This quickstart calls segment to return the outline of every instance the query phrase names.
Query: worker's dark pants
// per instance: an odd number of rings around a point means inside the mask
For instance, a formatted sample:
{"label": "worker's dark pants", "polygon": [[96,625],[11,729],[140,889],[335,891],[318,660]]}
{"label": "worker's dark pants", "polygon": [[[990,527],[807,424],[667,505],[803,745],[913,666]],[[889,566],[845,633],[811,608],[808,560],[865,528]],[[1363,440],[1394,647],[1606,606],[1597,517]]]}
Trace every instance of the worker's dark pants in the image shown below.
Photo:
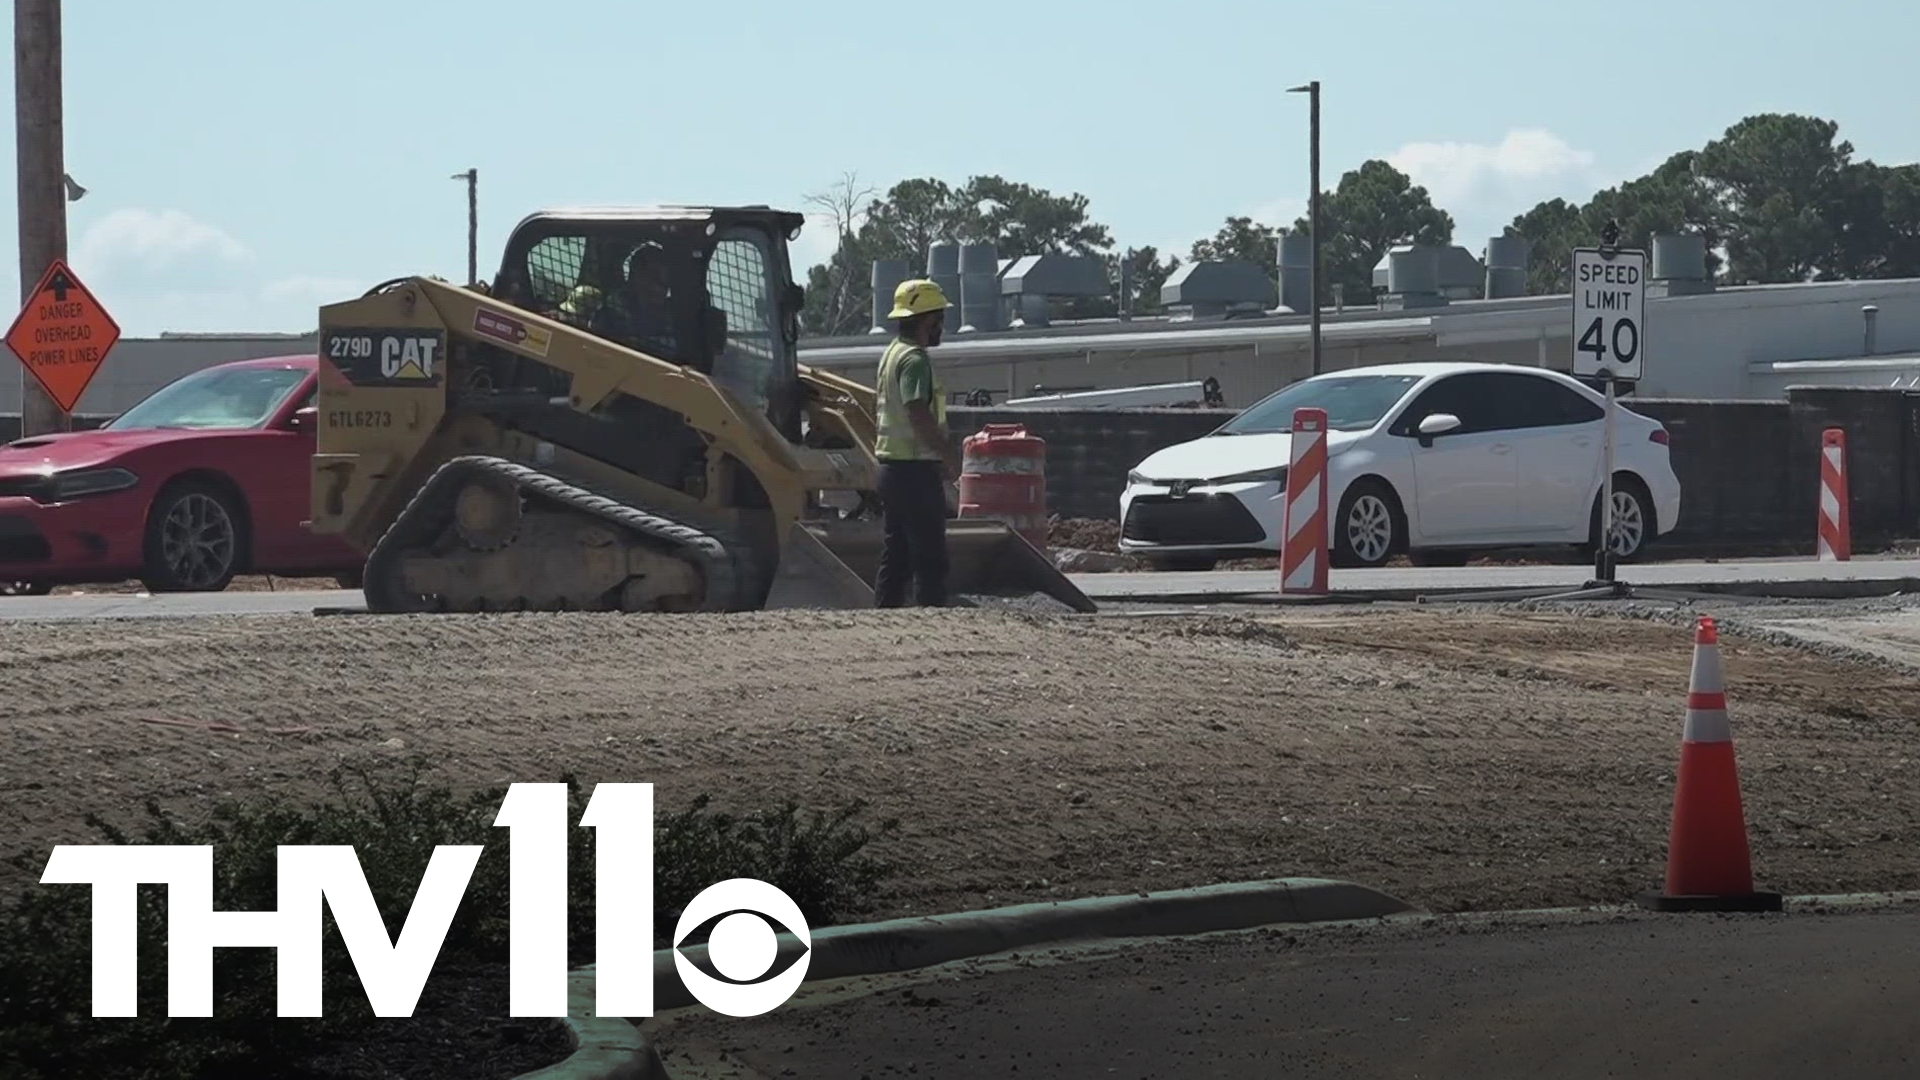
{"label": "worker's dark pants", "polygon": [[904,607],[909,576],[914,580],[914,601],[920,606],[942,607],[946,605],[948,566],[945,529],[946,515],[945,480],[940,461],[880,462],[877,492],[883,514],[885,537],[875,587],[877,607]]}

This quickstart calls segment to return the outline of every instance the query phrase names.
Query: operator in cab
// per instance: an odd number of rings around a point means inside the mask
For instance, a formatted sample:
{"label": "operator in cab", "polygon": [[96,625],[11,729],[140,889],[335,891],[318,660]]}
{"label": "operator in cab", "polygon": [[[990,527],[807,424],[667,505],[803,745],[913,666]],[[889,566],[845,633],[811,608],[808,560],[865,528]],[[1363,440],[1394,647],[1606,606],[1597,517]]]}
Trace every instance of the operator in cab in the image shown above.
{"label": "operator in cab", "polygon": [[928,351],[940,343],[949,301],[935,281],[911,278],[897,286],[889,318],[899,321],[899,330],[880,360],[876,383],[878,491],[884,522],[884,543],[874,587],[877,607],[906,607],[910,578],[916,606],[943,607],[947,602],[948,554],[946,546],[947,484],[958,475],[957,460],[947,440],[944,393]]}
{"label": "operator in cab", "polygon": [[648,241],[637,246],[626,259],[625,286],[593,316],[588,328],[594,333],[667,360],[679,360],[672,308],[666,253],[659,244]]}

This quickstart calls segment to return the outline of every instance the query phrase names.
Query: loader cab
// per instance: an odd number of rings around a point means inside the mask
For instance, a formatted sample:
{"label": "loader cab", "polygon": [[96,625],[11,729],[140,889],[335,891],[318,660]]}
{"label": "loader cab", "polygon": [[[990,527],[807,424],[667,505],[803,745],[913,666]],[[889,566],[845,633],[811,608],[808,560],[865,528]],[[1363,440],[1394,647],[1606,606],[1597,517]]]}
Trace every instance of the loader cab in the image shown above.
{"label": "loader cab", "polygon": [[747,407],[763,411],[782,435],[799,442],[804,401],[796,364],[802,291],[793,281],[787,245],[805,221],[801,214],[753,207],[662,207],[555,210],[529,215],[511,233],[492,291],[503,300],[562,322],[568,322],[658,358],[705,372]]}

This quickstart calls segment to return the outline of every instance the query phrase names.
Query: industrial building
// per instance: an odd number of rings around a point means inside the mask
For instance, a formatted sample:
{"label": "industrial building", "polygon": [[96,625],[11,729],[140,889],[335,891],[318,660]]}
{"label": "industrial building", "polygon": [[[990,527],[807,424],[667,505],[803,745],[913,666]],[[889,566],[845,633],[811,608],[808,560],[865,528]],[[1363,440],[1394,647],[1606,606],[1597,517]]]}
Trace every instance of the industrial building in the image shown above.
{"label": "industrial building", "polygon": [[[925,272],[960,299],[937,355],[946,390],[957,404],[1153,384],[1215,381],[1228,406],[1243,406],[1312,372],[1310,318],[1306,313],[1310,265],[1306,238],[1289,235],[1280,241],[1280,282],[1250,263],[1196,263],[1183,266],[1161,290],[1166,316],[1051,323],[1045,315],[1057,299],[1105,294],[1105,276],[1097,260],[1060,255],[997,261],[990,245],[934,245]],[[1703,241],[1692,236],[1660,236],[1649,251],[1644,378],[1636,393],[1651,397],[1782,400],[1788,385],[1920,385],[1920,279],[1733,286],[1709,278]],[[1375,295],[1364,304],[1341,303],[1322,311],[1322,368],[1329,371],[1371,364],[1429,360],[1479,360],[1570,369],[1573,342],[1571,296],[1524,295],[1528,241],[1503,236],[1490,241],[1481,259],[1460,248],[1395,248],[1374,271]],[[908,274],[904,263],[874,263],[874,329],[864,336],[802,341],[800,361],[866,381],[872,378],[891,289]]]}
{"label": "industrial building", "polygon": [[[859,336],[801,341],[800,361],[870,383],[888,327],[884,319],[895,284],[919,272],[934,277],[958,300],[937,357],[951,402],[985,404],[1038,395],[1212,380],[1225,406],[1240,407],[1311,373],[1308,246],[1302,236],[1280,240],[1278,283],[1251,263],[1205,262],[1183,265],[1161,290],[1168,314],[1085,321],[1054,320],[1048,314],[1068,298],[1108,296],[1111,286],[1098,259],[1049,255],[1002,259],[991,245],[933,244],[925,268],[899,262],[873,264],[873,330]],[[1789,385],[1920,386],[1920,279],[1739,286],[1711,280],[1699,238],[1663,235],[1652,242],[1646,311],[1645,374],[1638,396],[1782,401]],[[1374,271],[1375,296],[1322,309],[1323,370],[1418,360],[1483,360],[1569,369],[1573,340],[1570,296],[1524,296],[1528,241],[1504,236],[1489,241],[1481,258],[1460,247],[1394,249]],[[238,358],[313,351],[317,334],[174,334],[120,340],[78,405],[81,414],[116,414],[186,371]],[[19,414],[19,380],[0,377],[0,414]]]}

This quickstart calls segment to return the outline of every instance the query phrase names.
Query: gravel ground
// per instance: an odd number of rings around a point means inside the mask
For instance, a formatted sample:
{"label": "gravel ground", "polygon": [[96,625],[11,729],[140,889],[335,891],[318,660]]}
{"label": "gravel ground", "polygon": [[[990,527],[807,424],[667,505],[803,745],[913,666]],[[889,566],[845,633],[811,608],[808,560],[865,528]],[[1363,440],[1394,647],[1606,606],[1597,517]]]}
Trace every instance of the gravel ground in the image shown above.
{"label": "gravel ground", "polygon": [[[1691,648],[1688,627],[1668,620],[1480,609],[1304,609],[1252,616],[1057,618],[1002,611],[768,612],[726,617],[508,616],[173,619],[0,625],[0,813],[21,824],[10,839],[42,858],[52,842],[96,839],[81,823],[88,811],[131,825],[146,797],[191,814],[226,794],[294,801],[317,796],[334,762],[423,755],[456,785],[559,779],[655,781],[663,811],[710,792],[720,808],[749,808],[790,797],[820,808],[857,796],[903,824],[886,849],[904,871],[875,901],[874,917],[1294,874],[1350,877],[1440,912],[1619,901],[1660,880]],[[1722,638],[1758,873],[1770,887],[1815,893],[1920,886],[1909,852],[1920,810],[1911,757],[1920,686],[1912,676],[1728,632]]]}

